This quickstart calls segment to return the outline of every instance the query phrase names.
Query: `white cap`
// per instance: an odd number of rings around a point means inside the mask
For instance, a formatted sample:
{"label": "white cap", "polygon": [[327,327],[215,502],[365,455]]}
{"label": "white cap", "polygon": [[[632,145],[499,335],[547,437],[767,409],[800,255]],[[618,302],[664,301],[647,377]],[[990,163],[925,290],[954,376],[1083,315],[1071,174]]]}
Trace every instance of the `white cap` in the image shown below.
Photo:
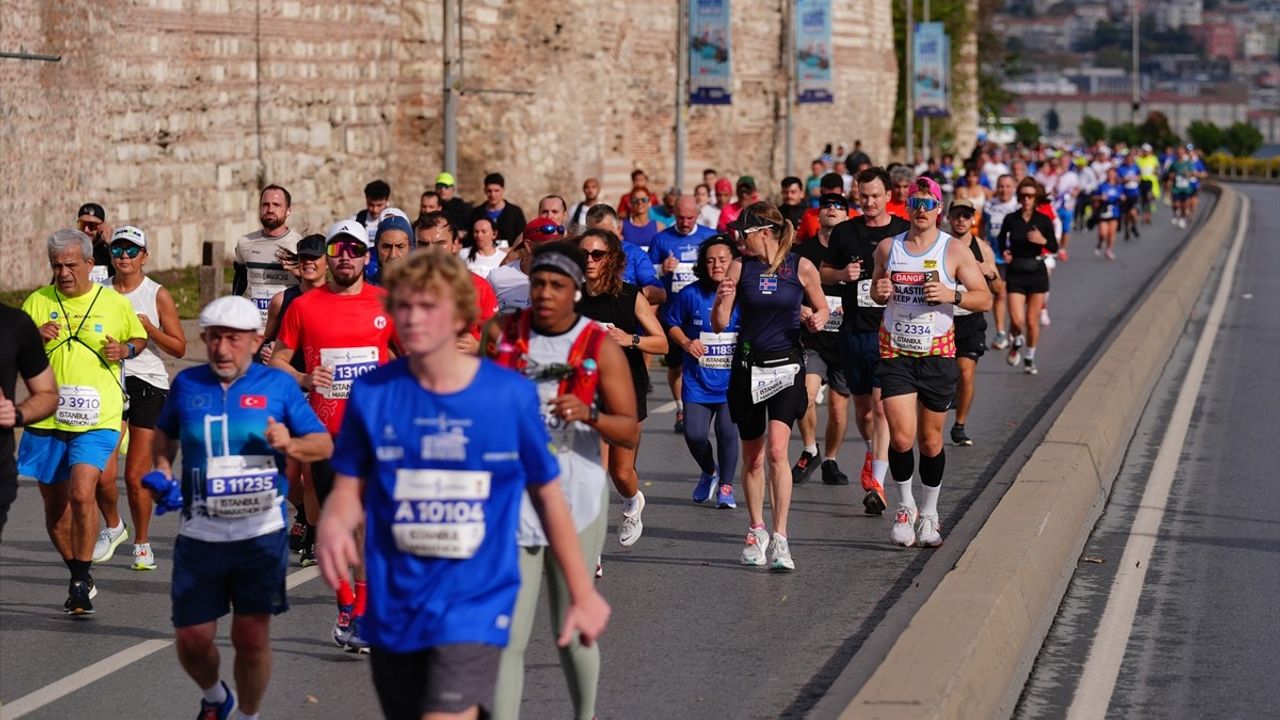
{"label": "white cap", "polygon": [[356,240],[369,244],[368,231],[364,225],[353,219],[346,219],[337,222],[330,226],[325,235],[326,244],[330,243],[336,238],[344,235]]}
{"label": "white cap", "polygon": [[209,303],[200,313],[198,323],[201,328],[216,327],[225,327],[238,330],[253,331],[257,332],[261,330],[261,315],[254,302],[240,296],[228,296],[218,298]]}
{"label": "white cap", "polygon": [[148,248],[145,233],[140,229],[135,226],[126,225],[118,228],[113,232],[111,239],[112,244],[118,241],[126,241],[144,249]]}
{"label": "white cap", "polygon": [[379,221],[390,216],[397,216],[413,223],[404,211],[396,207],[387,206],[379,215]]}

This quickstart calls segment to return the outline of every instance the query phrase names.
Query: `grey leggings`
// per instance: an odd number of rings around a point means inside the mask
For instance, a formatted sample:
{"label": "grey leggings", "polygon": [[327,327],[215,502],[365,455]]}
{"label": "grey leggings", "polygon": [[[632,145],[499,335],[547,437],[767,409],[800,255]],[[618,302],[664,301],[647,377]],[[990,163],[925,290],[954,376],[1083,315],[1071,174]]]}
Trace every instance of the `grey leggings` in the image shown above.
{"label": "grey leggings", "polygon": [[717,471],[710,440],[710,433],[713,420],[715,424],[716,448],[719,459],[718,469],[720,482],[732,485],[739,458],[739,435],[737,427],[731,419],[727,403],[709,404],[688,402],[684,406],[684,434],[689,451],[703,473],[710,474]]}
{"label": "grey leggings", "polygon": [[[546,546],[519,548],[521,584],[511,625],[509,643],[502,653],[492,716],[493,720],[514,720],[519,717],[524,681],[524,656],[531,637],[541,584],[545,573],[548,578],[553,643],[560,634],[564,615],[570,603],[566,580],[553,555]],[[599,642],[584,648],[576,636],[568,648],[559,649],[560,664],[566,679],[576,719],[591,720],[595,715],[600,665]],[[578,535],[587,570],[594,575],[595,566],[602,551],[607,530],[610,485],[606,482],[599,516]]]}

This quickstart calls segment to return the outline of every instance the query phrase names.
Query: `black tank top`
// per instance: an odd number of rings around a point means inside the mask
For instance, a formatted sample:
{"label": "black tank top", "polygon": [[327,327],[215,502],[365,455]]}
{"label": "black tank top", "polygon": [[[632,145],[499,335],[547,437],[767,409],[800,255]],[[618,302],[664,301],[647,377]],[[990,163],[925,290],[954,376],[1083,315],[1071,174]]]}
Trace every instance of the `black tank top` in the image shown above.
{"label": "black tank top", "polygon": [[[602,295],[591,295],[584,289],[582,299],[577,303],[576,310],[582,315],[602,324],[615,326],[628,334],[634,335],[640,332],[635,310],[639,290],[637,286],[629,283],[623,283],[622,290],[617,296]],[[642,352],[636,348],[626,347],[624,351],[636,390],[637,407],[643,418],[648,378]]]}
{"label": "black tank top", "polygon": [[789,252],[774,274],[767,274],[768,266],[756,258],[743,258],[741,275],[737,288],[736,301],[739,307],[740,328],[739,341],[750,343],[752,351],[758,353],[786,352],[799,346],[800,330],[800,310],[804,297],[804,290],[798,275],[800,256]]}
{"label": "black tank top", "polygon": [[[277,328],[281,325],[286,312],[293,301],[302,295],[300,286],[294,285],[285,288],[280,309],[277,315]],[[297,371],[306,374],[305,359],[303,352],[295,352],[289,364]],[[264,346],[275,342],[277,338],[275,334],[270,337],[264,338]]]}

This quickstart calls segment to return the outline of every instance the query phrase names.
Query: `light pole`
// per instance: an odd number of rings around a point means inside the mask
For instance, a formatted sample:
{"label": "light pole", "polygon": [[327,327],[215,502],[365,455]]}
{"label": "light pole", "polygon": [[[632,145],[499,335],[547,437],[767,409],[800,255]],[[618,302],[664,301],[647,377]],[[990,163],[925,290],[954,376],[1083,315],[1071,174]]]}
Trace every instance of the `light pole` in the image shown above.
{"label": "light pole", "polygon": [[914,0],[904,0],[906,6],[905,51],[906,84],[905,101],[905,130],[904,147],[905,163],[910,165],[913,160],[912,156],[914,145],[914,93],[913,60],[914,36],[913,6]]}
{"label": "light pole", "polygon": [[784,102],[785,116],[784,168],[782,173],[785,177],[791,173],[794,161],[794,123],[793,114],[796,91],[796,69],[795,60],[796,56],[795,39],[795,0],[783,0],[783,26],[786,37],[783,44],[785,54],[784,65],[787,76]]}
{"label": "light pole", "polygon": [[458,89],[455,75],[458,61],[454,53],[454,29],[455,0],[443,0],[442,46],[443,62],[443,150],[442,164],[444,171],[457,174],[457,125]]}
{"label": "light pole", "polygon": [[[931,152],[931,119],[926,115],[922,120],[922,155],[927,163]],[[927,24],[930,20],[930,0],[923,0],[923,21]]]}
{"label": "light pole", "polygon": [[677,39],[677,78],[675,111],[676,115],[675,126],[675,150],[674,185],[682,191],[685,171],[686,138],[687,134],[686,121],[687,116],[689,71],[688,0],[680,0],[678,4]]}
{"label": "light pole", "polygon": [[1131,0],[1132,16],[1132,53],[1131,87],[1132,93],[1131,116],[1131,122],[1135,127],[1138,123],[1140,103],[1139,46],[1139,27],[1140,23],[1139,8],[1139,0]]}

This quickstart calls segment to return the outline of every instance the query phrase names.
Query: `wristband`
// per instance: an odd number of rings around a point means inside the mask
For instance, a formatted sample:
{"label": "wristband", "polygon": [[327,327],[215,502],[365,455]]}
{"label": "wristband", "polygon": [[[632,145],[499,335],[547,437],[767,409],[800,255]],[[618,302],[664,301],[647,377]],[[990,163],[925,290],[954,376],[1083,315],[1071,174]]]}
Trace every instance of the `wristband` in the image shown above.
{"label": "wristband", "polygon": [[14,427],[21,427],[25,426],[25,418],[23,413],[20,409],[15,407],[15,418]]}

